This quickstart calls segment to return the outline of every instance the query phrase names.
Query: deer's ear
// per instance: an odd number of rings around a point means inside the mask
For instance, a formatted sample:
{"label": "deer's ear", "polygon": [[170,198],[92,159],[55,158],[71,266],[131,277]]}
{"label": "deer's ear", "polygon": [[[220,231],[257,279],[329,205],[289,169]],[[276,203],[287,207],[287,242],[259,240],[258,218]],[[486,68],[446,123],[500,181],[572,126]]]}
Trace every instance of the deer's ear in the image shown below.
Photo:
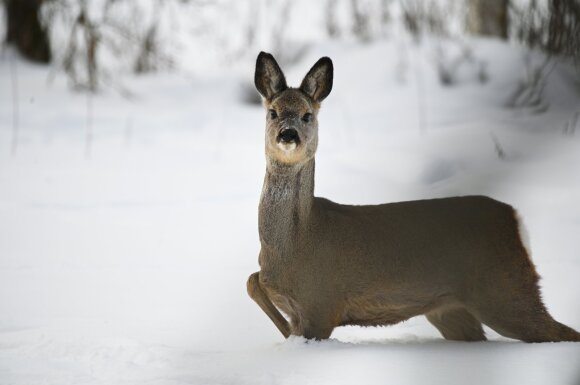
{"label": "deer's ear", "polygon": [[255,73],[255,85],[258,91],[264,98],[269,99],[274,95],[288,88],[286,82],[284,75],[276,61],[272,55],[261,51],[257,58]]}
{"label": "deer's ear", "polygon": [[328,96],[332,90],[333,80],[333,64],[330,58],[326,57],[321,57],[309,71],[301,83],[300,89],[314,99],[315,101],[320,102]]}

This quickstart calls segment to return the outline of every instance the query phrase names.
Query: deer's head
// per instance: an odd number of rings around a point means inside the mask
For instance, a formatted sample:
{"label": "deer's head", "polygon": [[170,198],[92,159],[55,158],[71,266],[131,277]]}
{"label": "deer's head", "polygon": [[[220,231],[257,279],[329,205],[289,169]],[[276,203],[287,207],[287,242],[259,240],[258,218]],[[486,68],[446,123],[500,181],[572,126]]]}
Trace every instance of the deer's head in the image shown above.
{"label": "deer's head", "polygon": [[318,125],[317,116],[321,101],[327,97],[331,91],[333,80],[333,68],[332,61],[327,57],[320,58],[309,71],[303,80],[299,88],[288,87],[283,73],[272,55],[261,51],[257,58],[255,74],[255,85],[260,94],[264,97],[264,105],[267,111],[266,122],[266,152],[267,156],[281,163],[288,164],[297,164],[305,162],[314,157],[317,148],[318,138]]}

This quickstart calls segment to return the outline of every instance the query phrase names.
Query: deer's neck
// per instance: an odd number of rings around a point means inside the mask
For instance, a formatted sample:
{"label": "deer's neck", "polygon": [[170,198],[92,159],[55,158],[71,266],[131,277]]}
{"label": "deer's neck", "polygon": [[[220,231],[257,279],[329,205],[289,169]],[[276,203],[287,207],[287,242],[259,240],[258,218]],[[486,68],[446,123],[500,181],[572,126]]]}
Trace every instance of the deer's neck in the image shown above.
{"label": "deer's neck", "polygon": [[269,159],[267,163],[267,167],[259,210],[259,230],[261,243],[265,247],[281,254],[291,250],[298,240],[301,232],[306,228],[314,198],[314,158],[304,164],[291,166],[278,163]]}

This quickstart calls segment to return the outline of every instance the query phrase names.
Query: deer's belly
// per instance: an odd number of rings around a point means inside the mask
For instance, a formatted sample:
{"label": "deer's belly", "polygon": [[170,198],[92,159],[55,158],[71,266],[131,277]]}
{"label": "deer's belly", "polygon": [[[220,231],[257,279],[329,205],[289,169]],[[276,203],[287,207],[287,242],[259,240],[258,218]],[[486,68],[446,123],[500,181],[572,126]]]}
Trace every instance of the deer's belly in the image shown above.
{"label": "deer's belly", "polygon": [[352,298],[345,301],[345,305],[341,325],[377,326],[382,325],[392,325],[406,320],[415,316],[425,314],[437,307],[442,306],[440,302],[429,298],[406,298],[403,302],[395,300],[382,298],[381,296],[371,296],[367,297]]}

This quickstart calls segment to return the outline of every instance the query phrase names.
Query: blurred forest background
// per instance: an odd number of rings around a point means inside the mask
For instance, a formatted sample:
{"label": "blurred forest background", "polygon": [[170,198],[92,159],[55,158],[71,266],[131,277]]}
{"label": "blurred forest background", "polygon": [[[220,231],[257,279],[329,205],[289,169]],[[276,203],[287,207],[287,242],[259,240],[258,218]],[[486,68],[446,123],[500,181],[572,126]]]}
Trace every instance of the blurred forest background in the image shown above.
{"label": "blurred forest background", "polygon": [[[270,50],[284,66],[297,62],[310,45],[320,41],[335,40],[364,43],[391,38],[406,31],[419,41],[426,36],[455,41],[461,46],[461,57],[447,58],[442,50],[433,59],[439,70],[442,83],[452,83],[455,68],[477,56],[462,39],[465,34],[495,37],[545,52],[549,58],[580,60],[580,2],[575,0],[327,0],[314,2],[283,0],[211,1],[193,0],[2,0],[5,24],[2,29],[4,45],[14,46],[23,57],[35,62],[49,64],[57,71],[65,73],[74,89],[94,92],[106,86],[118,87],[127,73],[144,74],[158,71],[203,69],[234,66],[241,61],[252,61],[259,50]],[[532,68],[529,82],[541,82],[542,68]]]}

